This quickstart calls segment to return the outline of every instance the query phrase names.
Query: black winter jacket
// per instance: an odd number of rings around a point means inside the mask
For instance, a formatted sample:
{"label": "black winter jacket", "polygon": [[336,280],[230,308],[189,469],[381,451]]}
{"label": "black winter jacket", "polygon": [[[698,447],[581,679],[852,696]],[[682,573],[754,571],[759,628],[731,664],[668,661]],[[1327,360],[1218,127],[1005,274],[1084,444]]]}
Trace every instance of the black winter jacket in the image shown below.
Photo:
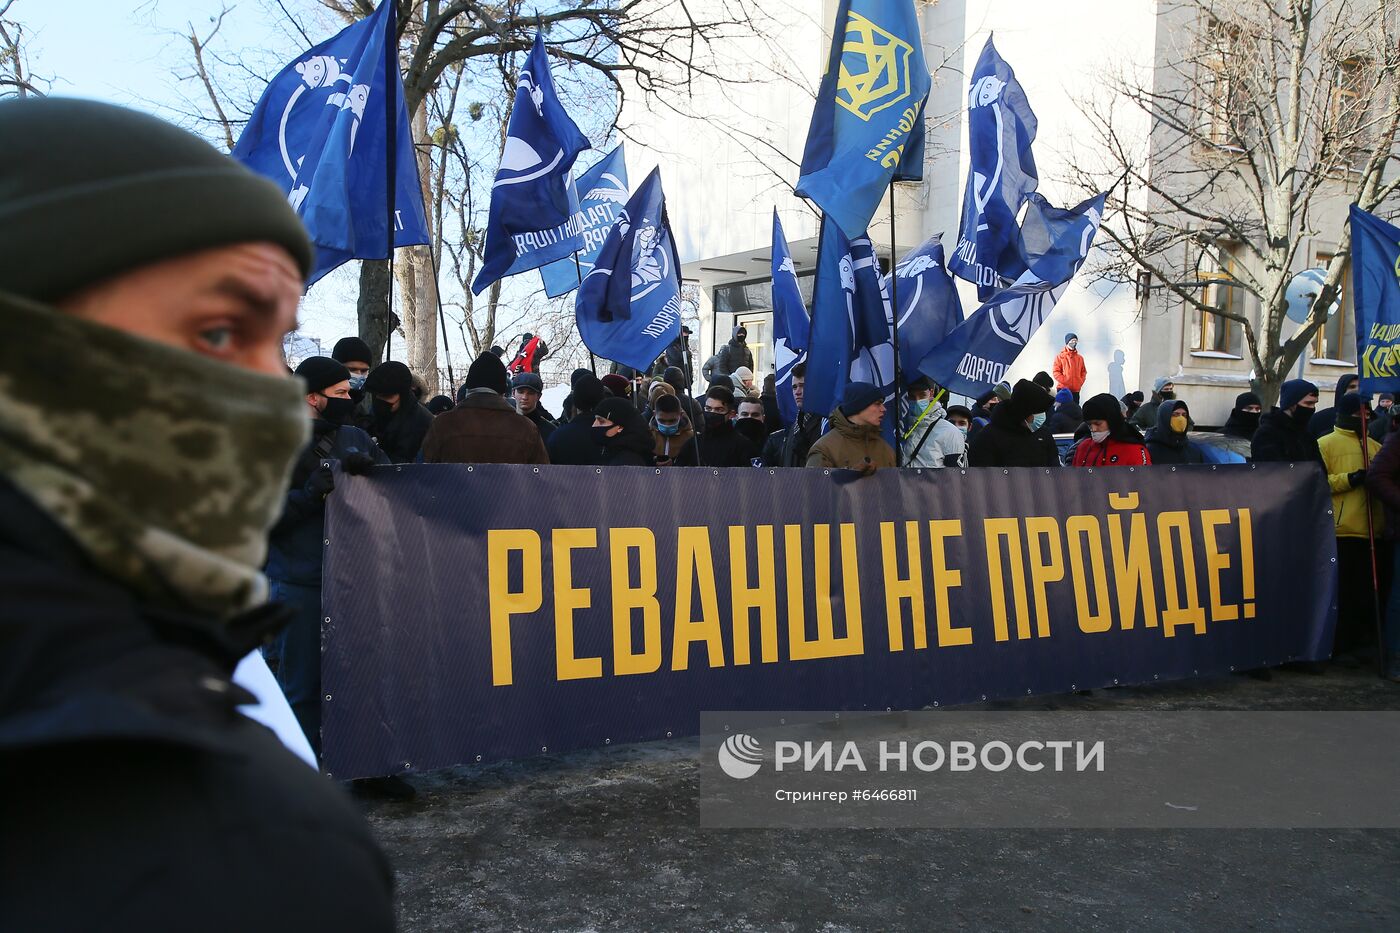
{"label": "black winter jacket", "polygon": [[1339,378],[1334,391],[1334,405],[1325,409],[1318,409],[1311,417],[1308,423],[1308,431],[1315,440],[1319,439],[1328,434],[1335,428],[1337,410],[1345,391],[1346,386],[1358,378],[1357,373],[1350,373]]}
{"label": "black winter jacket", "polygon": [[340,790],[280,745],[270,731],[235,710],[253,698],[230,680],[236,663],[286,620],[286,613],[268,606],[226,622],[141,606],[126,589],[98,574],[72,539],[12,486],[0,479],[0,719],[0,899],[6,930],[109,930],[294,931],[311,925],[358,931],[393,930],[392,873],[363,820]]}
{"label": "black winter jacket", "polygon": [[761,451],[762,464],[766,467],[804,467],[811,447],[821,435],[821,416],[801,411],[795,424],[770,434]]}
{"label": "black winter jacket", "polygon": [[1257,462],[1322,462],[1316,439],[1309,432],[1307,422],[1300,422],[1281,409],[1275,407],[1261,416],[1259,427],[1252,440],[1252,461]]}
{"label": "black winter jacket", "polygon": [[551,435],[546,445],[550,463],[558,465],[599,465],[604,462],[602,450],[593,440],[591,428],[594,420],[594,414],[591,411],[575,415],[569,422],[560,425]]}
{"label": "black winter jacket", "polygon": [[968,461],[970,466],[1012,467],[1017,466],[1043,467],[1060,465],[1058,453],[1054,443],[1034,434],[1014,409],[1006,402],[993,408],[990,423],[980,431],[969,447]]}
{"label": "black winter jacket", "polygon": [[682,452],[683,457],[689,456],[690,448],[695,448],[696,459],[699,465],[709,467],[730,467],[751,466],[753,459],[759,455],[759,451],[749,439],[735,431],[732,424],[727,421],[720,426],[708,429],[704,434],[693,438]]}
{"label": "black winter jacket", "polygon": [[410,463],[417,459],[423,440],[432,424],[434,417],[428,409],[410,396],[406,396],[401,400],[399,410],[383,418],[375,418],[369,431],[383,451],[393,463]]}
{"label": "black winter jacket", "polygon": [[1156,425],[1148,431],[1145,442],[1153,465],[1199,464],[1206,461],[1199,447],[1189,441],[1185,433],[1178,434],[1171,429],[1170,420],[1175,408],[1176,402],[1165,402],[1159,407]]}

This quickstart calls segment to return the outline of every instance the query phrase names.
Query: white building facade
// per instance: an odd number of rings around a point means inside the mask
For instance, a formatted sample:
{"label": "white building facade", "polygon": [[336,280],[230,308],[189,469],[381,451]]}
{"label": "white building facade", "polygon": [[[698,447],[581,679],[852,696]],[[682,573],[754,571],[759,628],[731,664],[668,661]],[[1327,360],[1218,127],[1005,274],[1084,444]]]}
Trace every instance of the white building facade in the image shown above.
{"label": "white building facade", "polygon": [[[769,279],[772,212],[779,212],[807,299],[816,263],[818,213],[793,194],[815,94],[828,51],[836,0],[777,0],[766,9],[768,41],[758,38],[734,54],[750,65],[750,84],[734,91],[698,90],[693,113],[684,116],[626,105],[620,119],[633,178],[660,164],[685,279],[701,288],[701,323],[694,354],[702,362],[727,339],[735,325],[746,325],[760,376],[772,371]],[[938,233],[947,252],[955,245],[969,159],[965,115],[967,79],[989,34],[1021,83],[1039,120],[1034,150],[1042,193],[1055,205],[1070,207],[1089,195],[1071,182],[1078,160],[1094,158],[1092,129],[1085,102],[1102,98],[1109,69],[1128,67],[1150,76],[1181,28],[1159,0],[1079,0],[1044,4],[1029,0],[941,0],[919,6],[926,60],[934,78],[926,113],[927,144],[923,182],[896,185],[894,245],[900,257]],[[1170,376],[1200,425],[1223,424],[1236,395],[1248,389],[1251,368],[1237,326],[1193,312],[1163,289],[1146,289],[1093,277],[1093,256],[1008,373],[1012,381],[1049,369],[1068,332],[1076,333],[1089,373],[1082,395],[1150,390],[1154,377]],[[1303,372],[1328,392],[1340,374],[1353,371],[1354,346],[1342,320],[1324,330],[1303,362]],[[883,258],[891,251],[888,201],[877,212],[868,232]],[[1319,238],[1299,249],[1299,270],[1326,260],[1336,244]],[[1145,115],[1122,125],[1151,151],[1152,128]],[[965,316],[978,308],[974,286],[958,281]],[[1319,206],[1320,216],[1345,213],[1345,197]]]}

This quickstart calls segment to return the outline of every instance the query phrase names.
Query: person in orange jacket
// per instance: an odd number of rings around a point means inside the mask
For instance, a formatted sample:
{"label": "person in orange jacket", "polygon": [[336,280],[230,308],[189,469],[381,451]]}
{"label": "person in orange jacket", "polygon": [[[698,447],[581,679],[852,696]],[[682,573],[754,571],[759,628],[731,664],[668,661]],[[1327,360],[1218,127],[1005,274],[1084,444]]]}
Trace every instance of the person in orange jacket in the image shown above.
{"label": "person in orange jacket", "polygon": [[1065,346],[1055,358],[1052,368],[1052,374],[1055,380],[1057,389],[1064,388],[1072,391],[1076,405],[1080,400],[1080,393],[1087,378],[1087,370],[1083,358],[1077,351],[1078,336],[1070,332],[1065,338]]}

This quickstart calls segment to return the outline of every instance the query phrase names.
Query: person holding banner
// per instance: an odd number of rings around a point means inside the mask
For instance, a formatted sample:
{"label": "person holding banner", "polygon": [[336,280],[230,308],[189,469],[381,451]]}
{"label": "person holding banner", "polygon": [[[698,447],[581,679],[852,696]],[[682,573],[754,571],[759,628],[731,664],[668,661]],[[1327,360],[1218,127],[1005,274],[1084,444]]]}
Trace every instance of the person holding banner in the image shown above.
{"label": "person holding banner", "polygon": [[[1370,499],[1365,488],[1367,465],[1380,453],[1381,445],[1363,433],[1361,412],[1365,404],[1358,394],[1343,392],[1336,409],[1335,427],[1317,443],[1332,494],[1332,509],[1337,541],[1338,597],[1338,615],[1333,654],[1355,650],[1375,640],[1369,635],[1374,623],[1373,614],[1377,592],[1373,586],[1371,537],[1380,538],[1385,527],[1381,501]],[[1376,540],[1378,566],[1387,567],[1389,554],[1383,541]],[[1382,578],[1380,592],[1385,591]]]}
{"label": "person holding banner", "polygon": [[10,930],[393,930],[392,870],[345,795],[281,744],[272,732],[238,712],[254,698],[233,680],[236,664],[287,622],[286,610],[269,604],[263,567],[269,531],[282,509],[287,476],[310,436],[306,385],[288,374],[281,350],[315,261],[308,235],[281,191],[193,135],[145,114],[97,102],[49,98],[0,102],[0,313],[19,338],[0,340],[0,716],[1,925]]}
{"label": "person holding banner", "polygon": [[988,424],[977,435],[969,447],[968,464],[975,467],[1060,466],[1058,452],[1052,440],[1046,441],[1036,435],[1031,425],[1036,416],[1048,412],[1054,401],[1045,389],[1030,380],[1018,380],[1012,390],[1010,399],[994,407]]}

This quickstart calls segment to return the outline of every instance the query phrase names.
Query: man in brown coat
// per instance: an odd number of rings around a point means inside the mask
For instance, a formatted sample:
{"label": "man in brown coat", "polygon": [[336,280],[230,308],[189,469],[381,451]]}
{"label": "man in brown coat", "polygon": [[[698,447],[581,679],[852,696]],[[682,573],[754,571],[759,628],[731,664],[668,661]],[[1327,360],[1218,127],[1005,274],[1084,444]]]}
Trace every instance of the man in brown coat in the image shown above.
{"label": "man in brown coat", "polygon": [[885,414],[884,398],[880,389],[871,383],[853,382],[847,385],[841,405],[831,416],[831,429],[812,446],[806,462],[807,467],[851,469],[868,474],[879,468],[892,468],[896,465],[893,448],[882,438],[882,425]]}
{"label": "man in brown coat", "polygon": [[515,411],[504,397],[510,385],[506,367],[496,355],[486,352],[474,361],[468,372],[463,394],[455,408],[435,418],[424,440],[422,449],[424,462],[548,464],[549,460],[539,432],[531,420]]}

